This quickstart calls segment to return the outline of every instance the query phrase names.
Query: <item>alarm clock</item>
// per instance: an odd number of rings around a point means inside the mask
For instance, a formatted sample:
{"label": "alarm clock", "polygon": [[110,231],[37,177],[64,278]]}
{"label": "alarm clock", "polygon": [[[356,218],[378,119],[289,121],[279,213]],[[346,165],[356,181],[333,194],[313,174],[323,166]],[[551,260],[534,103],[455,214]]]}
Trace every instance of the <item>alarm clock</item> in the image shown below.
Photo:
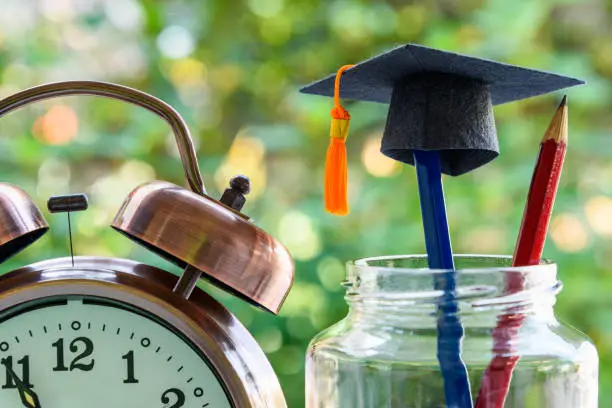
{"label": "alarm clock", "polygon": [[[294,270],[290,255],[278,241],[255,225],[240,211],[249,188],[248,178],[236,177],[219,201],[206,194],[189,130],[181,116],[168,104],[146,93],[120,85],[90,81],[72,81],[42,85],[15,94],[0,101],[0,116],[33,102],[63,95],[95,95],[117,99],[146,108],[164,119],[171,126],[177,142],[189,189],[162,181],[153,181],[137,187],[122,204],[111,226],[126,239],[134,241],[184,269],[180,277],[162,269],[128,259],[82,256],[43,260],[0,276],[0,407],[54,408],[135,408],[173,408],[286,407],[285,401],[277,378],[265,355],[249,332],[234,315],[196,285],[201,277],[267,311],[277,314],[292,285]],[[0,182],[0,263],[40,238],[51,227],[25,191],[14,185]],[[82,195],[51,198],[48,207],[53,211],[73,211],[85,209],[87,203]]]}

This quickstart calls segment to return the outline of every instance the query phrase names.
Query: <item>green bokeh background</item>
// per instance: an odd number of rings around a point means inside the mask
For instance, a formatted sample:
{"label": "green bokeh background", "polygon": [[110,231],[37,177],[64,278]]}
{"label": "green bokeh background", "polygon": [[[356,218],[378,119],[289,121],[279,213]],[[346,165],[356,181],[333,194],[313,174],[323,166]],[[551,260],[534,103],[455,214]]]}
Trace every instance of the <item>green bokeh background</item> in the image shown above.
{"label": "green bokeh background", "polygon": [[[296,258],[296,283],[279,317],[273,317],[215,289],[214,294],[247,325],[275,366],[291,408],[304,406],[304,354],[309,339],[347,313],[341,285],[345,261],[359,257],[424,252],[414,169],[389,163],[377,151],[387,107],[370,103],[346,103],[353,117],[348,145],[351,215],[340,219],[324,213],[322,202],[323,163],[328,142],[330,99],[298,94],[300,86],[398,44],[412,42],[583,78],[589,85],[568,91],[570,111],[570,144],[545,254],[559,263],[564,287],[556,307],[560,318],[586,332],[595,341],[601,356],[600,401],[612,401],[612,246],[612,114],[612,1],[452,0],[409,1],[323,0],[165,1],[143,0],[3,0],[0,6],[0,96],[34,85],[55,80],[92,79],[116,82],[149,92],[172,104],[188,121],[196,142],[203,175],[210,193],[217,197],[232,176],[241,172],[252,177],[254,192],[244,209],[259,225],[283,241]],[[0,178],[23,187],[42,207],[49,195],[83,191],[90,196],[91,209],[75,217],[76,253],[128,257],[176,270],[109,229],[108,225],[127,193],[139,183],[158,178],[184,184],[182,169],[167,125],[148,112],[113,101],[84,97],[71,97],[38,104],[0,120]],[[540,138],[560,98],[559,94],[534,98],[494,108],[502,155],[489,165],[461,177],[444,179],[454,249],[458,253],[512,253]],[[2,272],[37,260],[67,255],[67,225],[63,216],[46,214],[52,226],[46,237],[2,266]]]}

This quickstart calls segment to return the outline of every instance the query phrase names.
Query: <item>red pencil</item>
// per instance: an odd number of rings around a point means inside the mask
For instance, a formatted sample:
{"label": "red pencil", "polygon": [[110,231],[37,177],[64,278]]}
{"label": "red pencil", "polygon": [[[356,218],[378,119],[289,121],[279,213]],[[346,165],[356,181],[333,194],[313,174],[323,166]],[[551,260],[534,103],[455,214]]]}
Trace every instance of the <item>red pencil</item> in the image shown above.
{"label": "red pencil", "polygon": [[[539,264],[543,250],[566,151],[568,116],[566,97],[564,97],[553,118],[542,140],[538,158],[532,179],[521,226],[513,259],[513,266],[526,266]],[[498,324],[493,333],[495,356],[490,363],[484,375],[475,408],[503,408],[510,384],[512,372],[520,357],[513,355],[511,344],[523,321],[525,316],[520,314],[505,314],[498,320]],[[523,281],[512,273],[506,284],[506,294],[522,291]]]}

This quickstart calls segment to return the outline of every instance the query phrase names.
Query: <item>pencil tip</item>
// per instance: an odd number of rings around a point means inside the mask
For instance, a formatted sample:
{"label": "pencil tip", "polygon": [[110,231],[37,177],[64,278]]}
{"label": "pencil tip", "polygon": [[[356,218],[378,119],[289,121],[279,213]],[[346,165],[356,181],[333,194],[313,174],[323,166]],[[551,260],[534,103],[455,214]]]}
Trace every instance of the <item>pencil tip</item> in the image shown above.
{"label": "pencil tip", "polygon": [[565,95],[562,100],[558,108],[557,108],[548,128],[544,135],[542,140],[543,142],[551,139],[558,143],[561,142],[567,142],[568,136],[568,117],[567,96]]}

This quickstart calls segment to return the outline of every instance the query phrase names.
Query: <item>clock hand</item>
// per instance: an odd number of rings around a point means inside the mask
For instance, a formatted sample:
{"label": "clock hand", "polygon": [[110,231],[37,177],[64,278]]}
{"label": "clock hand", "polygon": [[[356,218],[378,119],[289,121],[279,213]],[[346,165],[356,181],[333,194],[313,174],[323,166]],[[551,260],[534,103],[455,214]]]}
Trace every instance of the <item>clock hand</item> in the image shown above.
{"label": "clock hand", "polygon": [[26,386],[13,370],[12,367],[3,360],[0,363],[5,366],[5,367],[15,383],[19,392],[24,407],[29,408],[42,408],[39,401],[37,394]]}

